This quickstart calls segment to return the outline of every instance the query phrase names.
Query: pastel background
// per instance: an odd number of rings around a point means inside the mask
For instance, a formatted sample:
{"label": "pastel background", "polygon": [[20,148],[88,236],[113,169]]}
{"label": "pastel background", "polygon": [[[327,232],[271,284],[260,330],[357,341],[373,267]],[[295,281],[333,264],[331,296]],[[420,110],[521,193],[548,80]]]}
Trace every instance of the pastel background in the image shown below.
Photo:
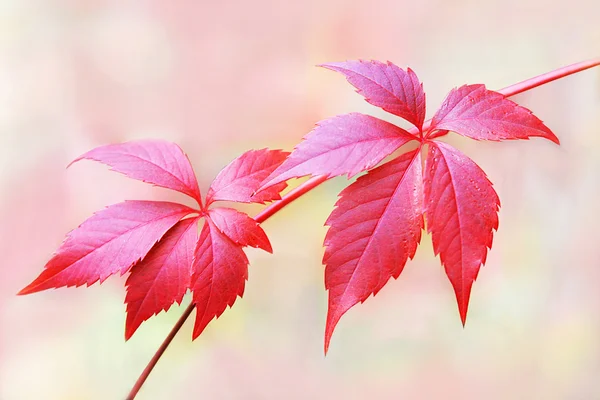
{"label": "pastel background", "polygon": [[[117,277],[88,289],[61,289],[18,298],[15,293],[35,277],[68,232],[99,208],[127,199],[182,199],[175,194],[125,178],[89,161],[64,169],[72,159],[94,146],[143,138],[161,138],[177,142],[190,156],[204,192],[219,169],[248,148],[293,148],[319,119],[354,110],[390,119],[367,103],[339,75],[314,66],[320,63],[359,58],[385,60],[413,68],[425,84],[430,117],[450,88],[467,83],[484,83],[496,89],[570,63],[600,56],[600,3],[596,0],[544,1],[496,0],[488,1],[452,0],[156,1],[0,0],[0,399],[122,399],[181,313],[176,307],[144,324],[129,342],[124,343],[124,279]],[[446,138],[484,167],[501,198],[500,227],[487,263],[474,287],[467,325],[462,329],[452,291],[427,236],[400,278],[341,319],[326,359],[322,352],[326,302],[321,261],[325,220],[346,180],[338,177],[308,194],[263,224],[275,248],[275,255],[250,250],[250,277],[245,296],[192,343],[190,323],[186,324],[139,394],[139,399],[600,399],[600,244],[600,72],[597,68],[531,91],[516,98],[546,122],[562,140],[560,148],[544,140],[498,143],[471,142],[452,136]]]}

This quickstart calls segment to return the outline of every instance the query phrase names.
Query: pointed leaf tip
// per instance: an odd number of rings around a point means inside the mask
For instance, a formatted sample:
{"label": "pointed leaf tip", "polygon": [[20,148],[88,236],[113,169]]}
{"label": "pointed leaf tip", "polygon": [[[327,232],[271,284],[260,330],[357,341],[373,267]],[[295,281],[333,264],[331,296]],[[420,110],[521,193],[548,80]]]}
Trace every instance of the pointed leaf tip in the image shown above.
{"label": "pointed leaf tip", "polygon": [[343,315],[356,303],[352,304],[352,302],[345,305],[336,306],[332,304],[331,299],[330,302],[327,314],[326,326],[325,330],[324,349],[324,353],[326,356],[330,347],[331,339],[336,327],[340,320]]}
{"label": "pointed leaf tip", "polygon": [[331,340],[337,326],[341,319],[352,307],[360,302],[364,302],[364,300],[357,300],[351,293],[343,299],[335,299],[335,305],[330,296],[329,306],[327,314],[324,341],[324,354],[326,356],[330,348]]}
{"label": "pointed leaf tip", "polygon": [[17,293],[18,296],[21,296],[31,294],[40,291],[42,291],[42,289],[35,290],[35,286],[34,286],[31,284],[29,284],[18,292]]}
{"label": "pointed leaf tip", "polygon": [[461,321],[463,328],[465,327],[468,312],[470,297],[473,281],[460,291],[455,289],[455,294],[457,301],[458,308]]}

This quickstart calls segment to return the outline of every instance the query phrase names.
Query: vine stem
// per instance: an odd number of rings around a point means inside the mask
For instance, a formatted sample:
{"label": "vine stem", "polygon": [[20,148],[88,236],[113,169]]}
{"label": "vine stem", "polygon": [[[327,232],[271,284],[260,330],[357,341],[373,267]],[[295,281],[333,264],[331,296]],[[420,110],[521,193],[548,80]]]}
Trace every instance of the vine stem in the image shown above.
{"label": "vine stem", "polygon": [[[497,91],[507,97],[513,96],[524,92],[553,81],[600,65],[600,58],[598,58],[569,65],[506,87]],[[192,302],[185,310],[152,358],[136,382],[126,399],[133,400],[147,379],[149,375],[196,306]],[[295,200],[313,189],[328,180],[328,176],[322,175],[313,177],[289,192],[278,201],[271,204],[253,218],[259,223],[262,223],[283,208]],[[424,123],[423,130],[425,130],[431,125],[431,119]],[[414,128],[408,131],[415,135],[419,133],[418,129]]]}

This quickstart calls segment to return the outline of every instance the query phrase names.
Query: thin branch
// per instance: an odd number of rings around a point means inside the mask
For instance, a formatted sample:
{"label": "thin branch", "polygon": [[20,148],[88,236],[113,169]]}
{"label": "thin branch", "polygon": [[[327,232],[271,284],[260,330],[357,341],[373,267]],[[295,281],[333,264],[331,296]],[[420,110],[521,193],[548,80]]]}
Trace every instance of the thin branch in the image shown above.
{"label": "thin branch", "polygon": [[288,193],[280,200],[266,207],[261,213],[257,214],[254,218],[258,223],[262,223],[287,205],[298,198],[321,184],[327,180],[328,176],[317,176],[310,179],[301,185],[295,188]]}
{"label": "thin branch", "polygon": [[[523,81],[497,91],[508,97],[513,96],[553,81],[588,69],[600,65],[600,59],[593,59],[563,67],[547,73]],[[310,179],[288,193],[280,200],[271,204],[253,218],[260,224],[290,203],[313,189],[327,180],[328,176],[317,176]],[[152,358],[136,382],[126,400],[133,400],[155,366],[178,332],[194,309],[193,303],[188,306],[171,331]],[[427,130],[431,123],[430,119],[423,124],[423,131]],[[419,131],[418,128],[414,128],[408,131],[416,135]]]}
{"label": "thin branch", "polygon": [[497,91],[508,97],[513,96],[537,87],[561,78],[589,69],[600,65],[600,58],[594,59],[577,63],[564,67],[555,70],[515,84]]}
{"label": "thin branch", "polygon": [[136,382],[126,399],[127,400],[133,400],[145,382],[151,372],[165,351],[181,328],[196,306],[192,302],[185,310],[170,332],[154,355]]}

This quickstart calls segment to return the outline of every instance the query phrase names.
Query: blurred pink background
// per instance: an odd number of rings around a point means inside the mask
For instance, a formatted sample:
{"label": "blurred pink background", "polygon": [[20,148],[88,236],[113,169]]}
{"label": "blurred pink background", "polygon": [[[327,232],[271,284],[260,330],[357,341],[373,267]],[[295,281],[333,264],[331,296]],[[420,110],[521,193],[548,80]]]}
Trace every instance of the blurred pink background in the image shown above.
{"label": "blurred pink background", "polygon": [[[0,257],[0,399],[122,399],[183,310],[176,307],[144,324],[128,343],[124,343],[124,279],[116,277],[87,289],[62,289],[19,298],[14,294],[35,277],[68,232],[101,207],[127,199],[182,199],[176,195],[123,177],[91,162],[63,168],[84,151],[102,144],[145,138],[162,138],[178,142],[190,156],[204,192],[217,171],[246,149],[269,147],[291,149],[318,120],[354,110],[394,120],[362,100],[340,75],[315,67],[319,63],[359,58],[385,60],[413,68],[425,84],[430,117],[450,88],[467,83],[484,83],[496,89],[570,63],[600,56],[600,2],[595,0],[545,1],[392,0],[353,1],[151,1],[3,0],[0,5]],[[596,68],[523,94],[515,99],[535,112],[562,139],[561,148],[542,140],[502,143],[478,143],[451,136],[447,138],[478,162],[490,176],[501,198],[500,225],[493,248],[473,290],[467,328],[461,326],[452,290],[433,251],[428,235],[398,281],[392,281],[374,298],[351,310],[339,324],[327,359],[322,352],[326,303],[321,262],[325,220],[346,180],[340,177],[311,192],[264,224],[276,254],[250,251],[251,269],[245,297],[191,343],[191,323],[186,324],[140,393],[139,399],[192,398],[231,399],[436,399],[600,399],[600,254],[597,231],[600,221],[600,69]]]}

